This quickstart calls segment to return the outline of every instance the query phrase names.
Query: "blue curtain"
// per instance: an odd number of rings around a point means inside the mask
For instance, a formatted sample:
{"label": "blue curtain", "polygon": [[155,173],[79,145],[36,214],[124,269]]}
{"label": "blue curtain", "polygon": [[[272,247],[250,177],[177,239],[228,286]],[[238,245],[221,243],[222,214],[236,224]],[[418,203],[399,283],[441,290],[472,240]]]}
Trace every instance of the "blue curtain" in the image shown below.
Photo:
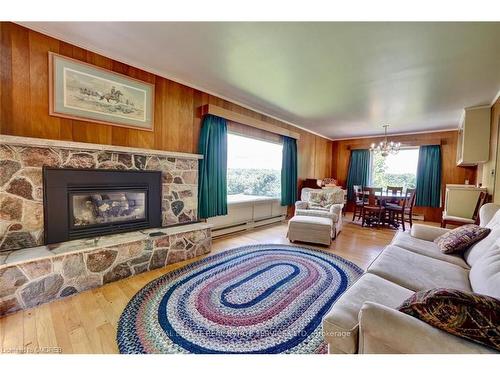
{"label": "blue curtain", "polygon": [[370,160],[370,151],[362,149],[363,150],[352,150],[351,152],[346,187],[347,185],[348,199],[353,201],[354,197],[353,186],[356,185],[367,186],[369,182]]}
{"label": "blue curtain", "polygon": [[435,207],[441,207],[441,147],[438,145],[429,145],[419,147],[419,155],[416,180],[416,206]]}
{"label": "blue curtain", "polygon": [[297,148],[296,139],[284,136],[283,139],[282,162],[281,175],[281,205],[286,206],[295,204],[297,197],[298,166],[297,165]]}
{"label": "blue curtain", "polygon": [[203,120],[199,142],[199,152],[204,157],[199,164],[199,177],[198,206],[199,218],[205,218],[227,214],[227,123],[225,119],[212,115],[206,115]]}

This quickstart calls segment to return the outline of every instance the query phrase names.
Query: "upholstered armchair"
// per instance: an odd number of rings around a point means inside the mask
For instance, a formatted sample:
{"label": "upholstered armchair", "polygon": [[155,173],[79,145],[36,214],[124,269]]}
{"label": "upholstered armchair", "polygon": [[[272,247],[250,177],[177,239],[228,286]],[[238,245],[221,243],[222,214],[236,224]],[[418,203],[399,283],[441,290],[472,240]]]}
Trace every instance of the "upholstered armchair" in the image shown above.
{"label": "upholstered armchair", "polygon": [[[332,219],[336,230],[336,235],[342,230],[342,211],[344,204],[345,191],[338,187],[334,188],[318,189],[307,188],[303,188],[301,194],[301,200],[296,202],[295,207],[295,215],[309,216],[324,217]],[[311,199],[310,192],[323,192],[327,194],[331,194],[329,198],[330,200],[323,205],[319,204]]]}

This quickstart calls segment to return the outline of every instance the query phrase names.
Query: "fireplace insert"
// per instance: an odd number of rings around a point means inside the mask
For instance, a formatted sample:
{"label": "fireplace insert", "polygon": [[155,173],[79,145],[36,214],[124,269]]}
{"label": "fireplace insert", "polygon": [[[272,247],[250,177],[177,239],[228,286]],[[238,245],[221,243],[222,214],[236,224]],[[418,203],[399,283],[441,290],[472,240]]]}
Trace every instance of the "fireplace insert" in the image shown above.
{"label": "fireplace insert", "polygon": [[161,226],[161,171],[125,171],[90,169],[73,169],[44,167],[43,171],[44,193],[44,236],[46,244],[57,243],[73,239],[98,236]]}

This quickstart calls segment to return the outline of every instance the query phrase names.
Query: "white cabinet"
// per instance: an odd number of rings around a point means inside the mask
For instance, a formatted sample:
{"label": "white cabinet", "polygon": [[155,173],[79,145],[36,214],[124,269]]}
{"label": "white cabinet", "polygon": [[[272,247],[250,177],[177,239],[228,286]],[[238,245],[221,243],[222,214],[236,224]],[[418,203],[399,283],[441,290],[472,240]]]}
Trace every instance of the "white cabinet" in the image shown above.
{"label": "white cabinet", "polygon": [[487,162],[489,158],[490,132],[490,118],[491,108],[488,106],[472,107],[465,109],[460,124],[458,136],[457,151],[457,166],[472,166],[481,163]]}
{"label": "white cabinet", "polygon": [[444,206],[445,215],[466,218],[472,218],[478,199],[480,192],[488,190],[485,188],[478,188],[473,185],[448,184],[446,185],[445,208]]}

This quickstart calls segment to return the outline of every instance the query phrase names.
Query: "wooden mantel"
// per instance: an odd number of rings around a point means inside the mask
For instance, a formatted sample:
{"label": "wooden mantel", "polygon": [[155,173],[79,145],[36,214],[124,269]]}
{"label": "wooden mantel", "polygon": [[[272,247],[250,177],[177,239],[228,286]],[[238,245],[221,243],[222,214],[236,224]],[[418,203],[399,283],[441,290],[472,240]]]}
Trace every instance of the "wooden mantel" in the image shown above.
{"label": "wooden mantel", "polygon": [[242,114],[229,110],[223,108],[212,104],[208,104],[201,107],[201,116],[209,114],[224,118],[224,119],[242,124],[277,134],[297,139],[300,139],[300,134],[281,127]]}

